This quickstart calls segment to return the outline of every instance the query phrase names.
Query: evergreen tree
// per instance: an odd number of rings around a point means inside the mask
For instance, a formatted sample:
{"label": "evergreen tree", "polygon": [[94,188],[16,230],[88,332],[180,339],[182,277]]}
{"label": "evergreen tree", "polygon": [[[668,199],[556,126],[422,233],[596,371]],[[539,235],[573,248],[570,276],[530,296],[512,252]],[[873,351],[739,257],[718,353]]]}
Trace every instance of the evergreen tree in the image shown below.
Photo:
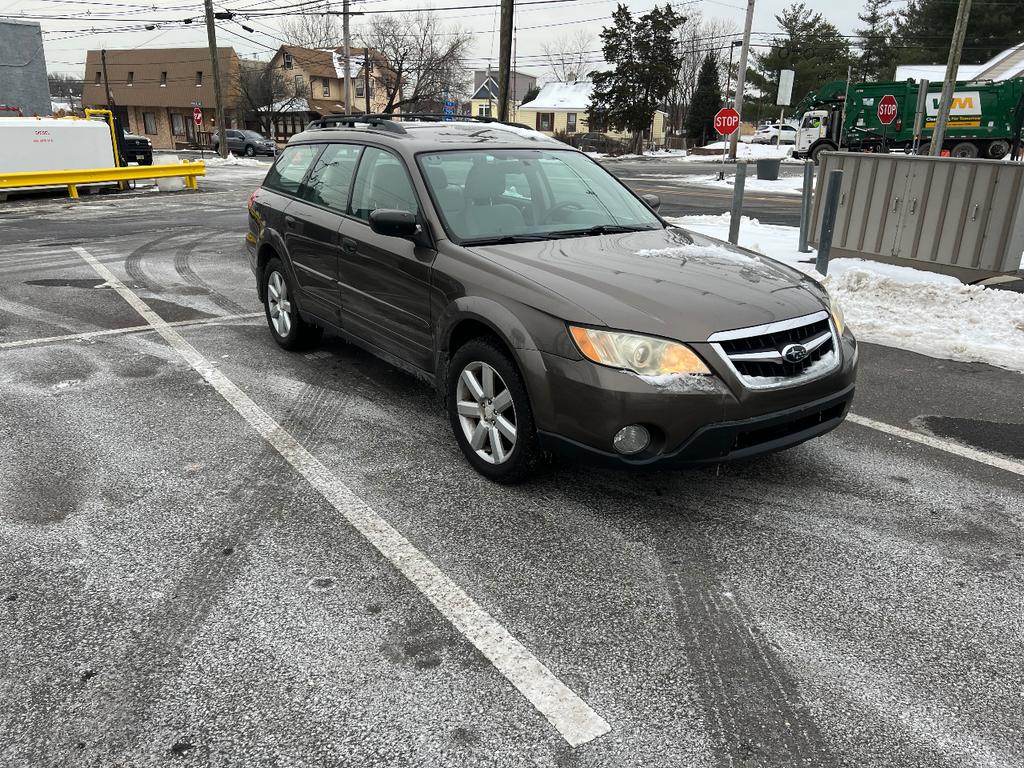
{"label": "evergreen tree", "polygon": [[892,35],[893,31],[893,13],[889,10],[892,0],[866,0],[863,10],[857,16],[865,25],[855,30],[860,39],[861,51],[855,66],[856,80],[863,81],[875,81],[891,79],[893,67]]}
{"label": "evergreen tree", "polygon": [[685,20],[668,3],[662,8],[657,7],[635,20],[627,6],[620,4],[612,16],[613,24],[603,29],[601,34],[604,60],[615,67],[611,71],[593,73],[594,86],[589,112],[589,124],[615,128],[633,133],[635,149],[640,150],[643,133],[652,123],[655,111],[664,103],[674,85],[681,58],[676,46],[674,32]]}
{"label": "evergreen tree", "polygon": [[773,38],[768,53],[753,55],[755,69],[748,71],[748,82],[760,92],[761,96],[752,100],[765,105],[774,105],[778,87],[779,72],[783,69],[794,69],[793,103],[798,102],[804,95],[831,80],[846,79],[851,60],[848,42],[831,23],[827,22],[820,13],[810,11],[803,2],[789,6],[776,16],[782,34]]}
{"label": "evergreen tree", "polygon": [[[894,37],[898,64],[946,64],[959,4],[947,0],[910,0],[897,17]],[[974,0],[968,21],[962,64],[980,64],[986,62],[1002,51],[1024,41],[1024,0],[1015,3],[1004,0]]]}
{"label": "evergreen tree", "polygon": [[708,53],[705,58],[700,69],[694,93],[686,115],[686,128],[688,137],[692,140],[704,144],[715,135],[714,124],[714,117],[722,105],[722,97],[719,87],[719,66],[713,53]]}

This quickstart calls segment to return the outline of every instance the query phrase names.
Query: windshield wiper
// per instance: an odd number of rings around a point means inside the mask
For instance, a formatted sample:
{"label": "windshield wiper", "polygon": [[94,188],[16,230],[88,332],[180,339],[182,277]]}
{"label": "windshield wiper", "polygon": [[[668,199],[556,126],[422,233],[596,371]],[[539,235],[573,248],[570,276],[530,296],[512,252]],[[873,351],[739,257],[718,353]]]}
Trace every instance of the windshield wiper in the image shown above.
{"label": "windshield wiper", "polygon": [[570,230],[557,231],[549,233],[550,238],[559,238],[582,237],[606,234],[611,234],[646,231],[650,231],[654,228],[649,227],[601,224],[587,228]]}
{"label": "windshield wiper", "polygon": [[498,245],[540,241],[550,239],[548,235],[532,234],[519,234],[517,235],[502,235],[493,237],[470,239],[462,241],[462,245],[469,246],[492,245]]}

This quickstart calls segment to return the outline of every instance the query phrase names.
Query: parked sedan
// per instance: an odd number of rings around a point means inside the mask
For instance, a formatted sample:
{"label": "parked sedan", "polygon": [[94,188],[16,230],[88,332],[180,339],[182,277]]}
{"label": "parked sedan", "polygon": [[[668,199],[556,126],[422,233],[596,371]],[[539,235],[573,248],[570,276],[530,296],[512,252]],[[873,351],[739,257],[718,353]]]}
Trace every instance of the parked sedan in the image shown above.
{"label": "parked sedan", "polygon": [[780,125],[776,123],[762,126],[755,132],[751,143],[776,145],[779,144],[795,144],[797,136],[797,128],[788,124],[784,124]]}
{"label": "parked sedan", "polygon": [[[274,155],[276,148],[272,140],[253,130],[228,129],[225,133],[228,147],[232,153],[251,157],[259,154]],[[213,150],[217,151],[219,147],[219,132],[214,132],[212,139]]]}
{"label": "parked sedan", "polygon": [[[510,482],[526,476],[546,450],[627,466],[716,463],[780,450],[823,434],[842,423],[854,393],[857,342],[824,287],[805,274],[755,253],[673,226],[657,215],[658,199],[638,196],[588,156],[540,133],[502,125],[458,122],[410,123],[367,117],[339,126],[310,129],[292,138],[250,200],[247,242],[254,280],[274,342],[288,351],[308,347],[328,329],[437,387],[445,402],[455,439],[470,465],[493,481]],[[416,414],[401,414],[403,422],[430,423]]]}

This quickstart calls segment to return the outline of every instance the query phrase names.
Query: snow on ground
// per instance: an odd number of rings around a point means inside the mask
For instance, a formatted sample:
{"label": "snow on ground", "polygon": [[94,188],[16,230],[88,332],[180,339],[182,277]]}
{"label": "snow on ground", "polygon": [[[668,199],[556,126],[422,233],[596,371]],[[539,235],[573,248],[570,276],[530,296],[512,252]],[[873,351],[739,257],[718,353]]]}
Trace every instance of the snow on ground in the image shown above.
{"label": "snow on ground", "polygon": [[[803,162],[798,160],[793,160],[792,156],[794,145],[774,145],[740,142],[737,146],[737,159],[753,160],[762,159],[780,159],[784,161]],[[701,149],[708,150],[715,150],[719,153],[723,152],[727,144],[721,140],[709,144]],[[689,155],[688,160],[712,161],[716,159],[721,160],[721,154],[715,155],[705,155]]]}
{"label": "snow on ground", "polygon": [[[790,177],[781,177],[777,180],[773,181],[758,179],[753,168],[749,168],[744,188],[745,192],[777,193],[783,195],[801,195],[803,182],[802,176]],[[718,175],[685,175],[675,176],[655,175],[639,176],[660,182],[678,184],[682,186],[698,186],[732,190],[734,186],[735,174],[728,173],[725,180],[719,180]]]}
{"label": "snow on ground", "polygon": [[227,158],[222,158],[218,155],[212,154],[204,159],[204,161],[207,167],[225,166],[246,167],[261,168],[265,171],[269,169],[268,164],[264,161],[254,158],[238,157],[229,152]]}
{"label": "snow on ground", "polygon": [[[982,362],[1024,373],[1024,294],[965,284],[950,276],[901,266],[856,259],[837,259],[829,263],[829,275],[823,281],[840,303],[850,326],[860,340],[909,350],[933,357],[968,362]],[[740,229],[739,244],[819,277],[814,268],[814,253],[802,254],[798,252],[798,229],[794,227],[762,224],[757,220],[743,217]],[[670,219],[671,223],[723,240],[728,236],[729,214],[717,216],[693,216]]]}

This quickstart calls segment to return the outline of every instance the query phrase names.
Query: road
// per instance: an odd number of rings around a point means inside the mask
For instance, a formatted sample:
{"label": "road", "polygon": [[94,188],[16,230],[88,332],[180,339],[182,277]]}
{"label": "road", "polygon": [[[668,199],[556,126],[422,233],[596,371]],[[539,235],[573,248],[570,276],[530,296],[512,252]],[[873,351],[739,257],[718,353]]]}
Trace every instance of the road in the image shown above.
{"label": "road", "polygon": [[[824,438],[754,461],[690,471],[632,473],[558,463],[530,484],[508,489],[486,483],[463,462],[434,396],[423,384],[331,337],[310,353],[285,354],[270,339],[241,246],[245,200],[260,178],[259,168],[213,170],[199,193],[33,199],[0,207],[7,245],[0,255],[0,425],[6,438],[0,452],[0,764],[7,766],[690,766],[1006,767],[1024,765],[1024,483],[1024,421],[1019,374],[863,344],[855,418]],[[545,681],[543,668],[565,688],[548,700],[509,681]],[[470,615],[476,605],[491,622],[488,636],[450,618]],[[409,546],[398,554],[380,537],[390,529]],[[450,584],[472,601],[444,602]]]}

